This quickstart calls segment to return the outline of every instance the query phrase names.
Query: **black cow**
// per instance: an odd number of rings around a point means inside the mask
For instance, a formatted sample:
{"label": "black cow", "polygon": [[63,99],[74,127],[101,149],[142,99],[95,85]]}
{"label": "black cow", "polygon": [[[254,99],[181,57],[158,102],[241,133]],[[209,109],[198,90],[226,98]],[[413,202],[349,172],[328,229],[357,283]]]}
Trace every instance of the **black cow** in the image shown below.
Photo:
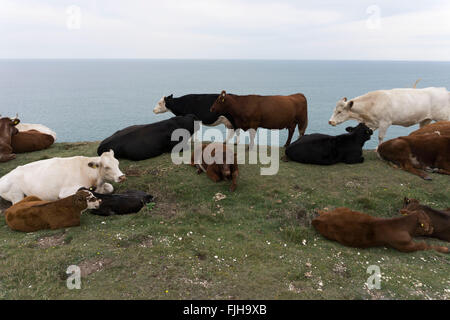
{"label": "black cow", "polygon": [[373,131],[361,122],[359,125],[353,128],[351,127],[345,128],[348,133],[336,136],[332,136],[321,134],[315,134],[305,135],[287,147],[285,152],[287,157],[292,160],[303,163],[311,164],[328,165],[335,164],[339,162],[343,162],[348,164],[361,163],[365,160],[362,156],[362,148],[365,142],[370,140]]}
{"label": "black cow", "polygon": [[127,159],[135,161],[143,160],[155,157],[167,152],[171,152],[174,146],[181,142],[182,138],[176,141],[171,141],[173,131],[177,129],[186,129],[192,135],[194,132],[194,122],[197,118],[191,114],[186,116],[179,116],[152,124],[131,126],[117,132],[108,138],[102,141],[97,150],[99,156],[105,151],[114,150],[115,158]]}
{"label": "black cow", "polygon": [[178,116],[190,114],[194,114],[203,124],[210,126],[216,126],[222,123],[229,129],[233,129],[235,126],[234,121],[230,114],[210,112],[210,108],[219,96],[219,94],[189,94],[178,98],[174,98],[173,95],[161,98],[153,110],[155,114],[163,113],[169,111]]}
{"label": "black cow", "polygon": [[94,192],[95,188],[81,188],[78,190],[84,190],[89,191],[98,199],[102,199],[99,208],[91,210],[90,212],[96,215],[102,216],[121,215],[125,215],[139,212],[145,204],[153,202],[153,196],[144,192],[140,191],[128,190],[123,193],[119,194],[101,194]]}

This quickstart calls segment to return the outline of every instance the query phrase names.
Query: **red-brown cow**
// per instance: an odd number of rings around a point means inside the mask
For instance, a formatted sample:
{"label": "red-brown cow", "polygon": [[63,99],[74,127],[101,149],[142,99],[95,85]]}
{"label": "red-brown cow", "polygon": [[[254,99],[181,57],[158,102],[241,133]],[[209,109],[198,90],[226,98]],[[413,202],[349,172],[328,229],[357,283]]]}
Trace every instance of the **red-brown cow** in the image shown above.
{"label": "red-brown cow", "polygon": [[20,123],[20,120],[16,118],[12,119],[6,117],[0,119],[0,162],[6,162],[15,159],[16,155],[13,153],[13,149],[11,145],[11,138],[18,133],[18,128],[17,130],[16,125]]}
{"label": "red-brown cow", "polygon": [[403,252],[410,252],[433,249],[439,252],[445,253],[449,253],[449,248],[442,246],[432,246],[425,243],[417,243],[412,241],[412,237],[416,235],[428,235],[432,233],[432,228],[430,225],[430,220],[428,216],[419,212],[410,215],[388,219],[384,218],[378,218],[346,208],[339,208],[329,212],[319,211],[320,216],[313,220],[312,224],[317,231],[325,237],[338,242],[346,246],[362,248],[385,246],[391,247]]}
{"label": "red-brown cow", "polygon": [[28,131],[18,132],[16,135],[12,136],[11,143],[12,149],[13,147],[13,152],[18,153],[23,153],[37,151],[49,148],[54,142],[53,136],[46,134],[40,132],[36,130],[30,130]]}
{"label": "red-brown cow", "polygon": [[437,173],[446,174],[450,174],[450,136],[442,136],[435,134],[401,137],[387,141],[379,146],[377,151],[381,158],[392,163],[399,166],[404,170],[421,177],[426,180],[432,180],[430,176],[422,170],[430,170]]}
{"label": "red-brown cow", "polygon": [[450,121],[440,121],[435,123],[427,125],[411,133],[409,136],[427,135],[431,134],[435,134],[445,136],[450,136]]}
{"label": "red-brown cow", "polygon": [[[303,94],[295,94],[288,96],[265,96],[253,95],[241,96],[232,94],[228,94],[224,90],[211,107],[211,112],[228,113],[233,117],[236,127],[245,131],[251,129],[255,130],[259,128],[274,129],[283,129],[288,128],[289,134],[285,147],[289,145],[297,125],[301,137],[304,134],[308,124],[307,113],[307,100]],[[256,132],[250,131],[252,138]]]}

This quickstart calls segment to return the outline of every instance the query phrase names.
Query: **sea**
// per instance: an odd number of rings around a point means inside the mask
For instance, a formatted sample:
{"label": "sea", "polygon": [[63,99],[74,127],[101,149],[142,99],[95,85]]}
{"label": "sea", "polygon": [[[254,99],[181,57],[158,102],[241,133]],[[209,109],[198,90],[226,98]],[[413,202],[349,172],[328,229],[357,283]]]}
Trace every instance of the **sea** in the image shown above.
{"label": "sea", "polygon": [[[285,95],[302,92],[307,98],[309,123],[306,133],[321,133],[335,135],[344,133],[346,127],[356,125],[356,121],[349,121],[333,128],[328,123],[337,101],[343,97],[352,98],[374,90],[412,87],[418,78],[422,79],[418,87],[450,87],[450,62],[390,61],[302,61],[260,60],[0,60],[0,114],[5,117],[18,115],[22,122],[44,124],[56,132],[59,142],[98,141],[106,138],[118,130],[132,125],[153,123],[173,117],[171,113],[155,115],[152,110],[161,97],[172,94],[176,97],[192,93],[219,93],[223,90],[233,94]],[[408,128],[393,126],[389,128],[386,139],[408,134],[417,129],[418,125]],[[280,130],[278,140],[261,144],[275,144],[284,145],[287,137],[287,130]],[[364,149],[375,149],[378,140],[376,131]],[[226,128],[222,125],[218,127],[224,134]],[[294,139],[298,136],[297,130]]]}

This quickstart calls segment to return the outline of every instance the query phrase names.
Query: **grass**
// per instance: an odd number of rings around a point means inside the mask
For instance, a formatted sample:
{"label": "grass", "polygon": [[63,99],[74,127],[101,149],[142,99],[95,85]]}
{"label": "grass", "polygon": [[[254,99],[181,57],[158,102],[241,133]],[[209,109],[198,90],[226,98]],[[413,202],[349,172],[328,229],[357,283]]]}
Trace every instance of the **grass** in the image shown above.
{"label": "grass", "polygon": [[[432,174],[432,183],[391,167],[378,159],[374,151],[365,151],[366,162],[358,165],[315,166],[281,162],[278,176],[260,176],[258,165],[241,165],[237,191],[231,194],[228,182],[214,183],[188,165],[173,165],[168,154],[141,162],[121,161],[121,169],[130,176],[125,183],[115,186],[117,191],[140,189],[155,196],[155,204],[146,205],[137,215],[105,217],[83,214],[80,227],[54,231],[48,230],[28,234],[10,231],[2,217],[0,221],[0,299],[450,299],[450,256],[432,251],[425,251],[408,254],[385,248],[359,249],[344,247],[321,237],[310,224],[318,209],[346,206],[375,216],[396,217],[404,196],[416,198],[433,207],[445,208],[450,206],[450,181],[448,176]],[[0,177],[21,164],[57,156],[95,155],[97,143],[56,144],[47,150],[18,156],[16,160],[0,165]],[[66,286],[66,269],[71,265],[82,266],[83,273],[81,290],[69,290]],[[366,271],[369,265],[378,265],[382,271],[381,290],[368,290],[364,285],[370,275]],[[219,201],[214,200],[216,193],[222,193],[227,197]],[[426,238],[429,243],[444,243]]]}

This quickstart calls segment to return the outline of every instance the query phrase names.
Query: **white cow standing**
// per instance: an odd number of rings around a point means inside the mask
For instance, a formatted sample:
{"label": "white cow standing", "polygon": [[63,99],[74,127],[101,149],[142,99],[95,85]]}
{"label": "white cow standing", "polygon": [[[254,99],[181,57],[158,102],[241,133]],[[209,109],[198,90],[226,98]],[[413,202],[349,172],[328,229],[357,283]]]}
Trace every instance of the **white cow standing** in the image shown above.
{"label": "white cow standing", "polygon": [[106,152],[99,157],[84,157],[80,156],[68,158],[55,158],[33,162],[23,166],[18,167],[0,179],[0,196],[6,200],[10,201],[14,204],[20,201],[26,196],[36,196],[43,200],[49,201],[53,201],[67,197],[76,193],[79,188],[95,186],[98,193],[112,193],[114,189],[112,185],[105,181],[123,182],[126,178],[119,168],[119,161],[114,158],[114,152],[112,151]]}
{"label": "white cow standing", "polygon": [[348,120],[353,119],[364,123],[373,130],[379,129],[379,145],[383,142],[388,127],[392,125],[399,125],[408,127],[419,123],[421,128],[433,121],[439,121],[450,120],[450,94],[446,88],[439,88],[431,87],[420,89],[409,88],[373,91],[350,100],[346,98],[339,100],[332,116],[329,122],[330,125],[335,126]]}

